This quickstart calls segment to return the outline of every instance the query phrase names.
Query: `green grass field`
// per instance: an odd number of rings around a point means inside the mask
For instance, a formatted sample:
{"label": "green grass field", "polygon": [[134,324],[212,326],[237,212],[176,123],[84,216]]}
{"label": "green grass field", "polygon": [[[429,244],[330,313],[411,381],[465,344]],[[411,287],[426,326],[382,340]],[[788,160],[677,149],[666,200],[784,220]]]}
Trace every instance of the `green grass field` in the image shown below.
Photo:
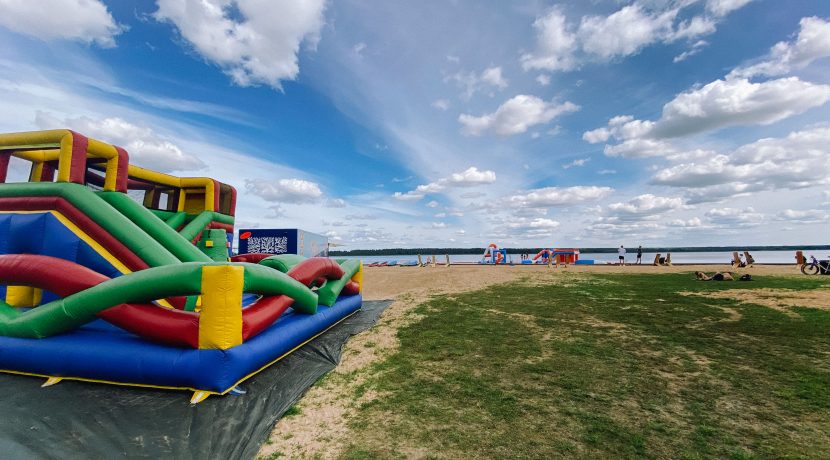
{"label": "green grass field", "polygon": [[789,315],[768,307],[680,293],[766,288],[800,291],[830,287],[829,277],[797,278],[767,277],[750,282],[696,282],[690,274],[657,275],[563,275],[556,284],[538,285],[529,280],[451,297],[437,297],[416,309],[423,318],[399,331],[400,351],[375,366],[354,398],[370,399],[349,417],[353,434],[343,457],[352,458],[420,456],[441,458],[568,457],[597,458],[830,458],[830,309],[794,308]]}

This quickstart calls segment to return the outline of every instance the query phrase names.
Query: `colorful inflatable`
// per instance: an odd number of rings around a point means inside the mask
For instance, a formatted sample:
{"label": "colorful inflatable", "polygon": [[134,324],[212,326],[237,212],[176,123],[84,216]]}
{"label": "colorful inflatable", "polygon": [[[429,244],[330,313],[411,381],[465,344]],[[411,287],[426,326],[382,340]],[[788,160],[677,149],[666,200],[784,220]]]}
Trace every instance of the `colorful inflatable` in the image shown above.
{"label": "colorful inflatable", "polygon": [[[65,129],[39,132],[0,134],[0,371],[48,378],[44,386],[68,379],[193,391],[194,404],[213,394],[239,392],[239,384],[361,308],[362,264],[358,261],[285,255],[245,254],[229,259],[228,247],[233,231],[236,190],[210,178],[180,178],[132,166],[125,150]],[[11,160],[30,162],[29,181],[21,183],[5,183]]]}
{"label": "colorful inflatable", "polygon": [[571,248],[554,248],[550,249],[543,249],[536,254],[532,259],[534,263],[539,263],[543,264],[552,263],[559,263],[572,264],[578,261],[580,252],[579,249]]}
{"label": "colorful inflatable", "polygon": [[507,263],[512,264],[512,260],[509,256],[506,249],[499,249],[495,243],[491,243],[485,250],[479,263],[484,264],[505,264]]}

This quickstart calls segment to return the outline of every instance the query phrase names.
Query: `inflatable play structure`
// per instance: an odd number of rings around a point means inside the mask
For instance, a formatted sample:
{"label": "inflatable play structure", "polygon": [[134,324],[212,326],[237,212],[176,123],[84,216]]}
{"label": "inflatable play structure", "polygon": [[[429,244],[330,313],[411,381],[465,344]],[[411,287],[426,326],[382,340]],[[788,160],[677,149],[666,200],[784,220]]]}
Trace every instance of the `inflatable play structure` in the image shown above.
{"label": "inflatable play structure", "polygon": [[[242,393],[239,384],[361,308],[362,265],[360,261],[291,255],[245,254],[229,258],[229,238],[233,234],[236,189],[210,178],[180,178],[131,165],[124,149],[66,130],[0,134],[0,371],[43,377],[47,386],[68,379],[193,391],[193,404],[213,394]],[[6,183],[10,160],[22,164],[29,162],[30,174],[27,182]]]}
{"label": "inflatable play structure", "polygon": [[532,259],[533,263],[542,264],[554,263],[555,264],[575,264],[579,259],[580,249],[572,248],[551,248],[549,249],[543,249],[536,254]]}
{"label": "inflatable play structure", "polygon": [[506,249],[499,249],[495,243],[491,243],[485,250],[480,261],[481,264],[492,264],[496,265],[501,264],[512,264],[512,260],[509,255]]}

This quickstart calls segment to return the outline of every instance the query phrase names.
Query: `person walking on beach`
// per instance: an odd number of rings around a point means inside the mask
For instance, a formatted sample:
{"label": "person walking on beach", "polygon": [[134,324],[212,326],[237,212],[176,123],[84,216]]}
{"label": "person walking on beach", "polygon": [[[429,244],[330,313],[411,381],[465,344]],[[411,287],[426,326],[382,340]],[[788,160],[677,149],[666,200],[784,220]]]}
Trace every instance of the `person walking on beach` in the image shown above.
{"label": "person walking on beach", "polygon": [[640,245],[637,250],[636,260],[636,264],[641,264],[642,262],[642,255],[643,253],[642,246]]}
{"label": "person walking on beach", "polygon": [[621,245],[618,251],[619,259],[619,263],[621,266],[625,266],[625,259],[626,251],[623,245]]}

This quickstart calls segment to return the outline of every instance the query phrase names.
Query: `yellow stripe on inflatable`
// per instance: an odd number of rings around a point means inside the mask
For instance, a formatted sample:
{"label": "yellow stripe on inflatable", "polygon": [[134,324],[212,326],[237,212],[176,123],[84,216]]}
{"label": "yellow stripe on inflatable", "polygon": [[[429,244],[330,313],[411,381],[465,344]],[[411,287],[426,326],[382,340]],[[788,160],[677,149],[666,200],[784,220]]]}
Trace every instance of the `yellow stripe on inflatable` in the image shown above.
{"label": "yellow stripe on inflatable", "polygon": [[203,266],[202,271],[201,287],[202,293],[202,304],[199,322],[199,349],[227,349],[242,343],[242,290],[244,283],[244,267],[240,266],[220,265],[218,266]]}
{"label": "yellow stripe on inflatable", "polygon": [[351,279],[352,281],[356,282],[359,286],[359,292],[363,292],[362,286],[363,282],[363,264],[361,260],[360,266],[357,272]]}
{"label": "yellow stripe on inflatable", "polygon": [[27,286],[23,286],[7,285],[5,302],[11,306],[20,308],[38,306],[40,298],[37,303],[35,303],[35,288]]}

